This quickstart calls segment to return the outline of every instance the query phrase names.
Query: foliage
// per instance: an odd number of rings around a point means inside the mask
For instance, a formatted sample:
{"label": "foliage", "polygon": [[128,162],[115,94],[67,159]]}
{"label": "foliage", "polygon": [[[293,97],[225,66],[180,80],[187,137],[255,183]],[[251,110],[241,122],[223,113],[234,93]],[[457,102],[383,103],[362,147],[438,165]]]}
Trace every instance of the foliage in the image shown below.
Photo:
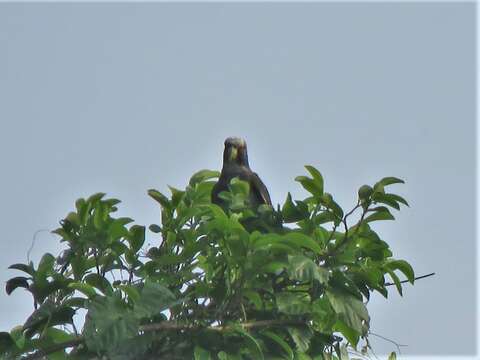
{"label": "foliage", "polygon": [[[414,283],[414,272],[406,261],[394,259],[388,245],[372,228],[373,222],[393,219],[390,209],[399,209],[400,204],[409,205],[401,196],[385,192],[385,187],[404,181],[391,177],[383,178],[373,186],[363,185],[358,192],[358,202],[349,212],[344,211],[324,188],[323,176],[314,167],[306,166],[310,175],[295,178],[308,193],[308,198],[294,201],[289,193],[283,206],[276,211],[266,205],[253,210],[248,203],[248,184],[234,178],[229,191],[221,194],[229,205],[225,210],[210,202],[210,194],[218,173],[206,170],[195,173],[184,191],[170,187],[170,197],[152,189],[147,192],[161,206],[161,222],[148,228],[159,241],[156,247],[145,248],[145,227],[131,224],[133,219],[113,217],[119,200],[105,198],[105,194],[99,193],[75,203],[75,211],[68,214],[55,232],[68,247],[59,257],[46,253],[37,264],[15,264],[9,267],[25,273],[9,280],[6,285],[7,294],[24,287],[33,297],[35,309],[23,325],[0,334],[0,354],[6,358],[84,359],[146,359],[150,358],[231,360],[252,359],[348,359],[353,352],[359,358],[367,353],[370,318],[365,303],[375,290],[387,298],[388,293],[386,276],[390,277],[402,295],[401,274]],[[84,319],[78,331],[79,317]]]}

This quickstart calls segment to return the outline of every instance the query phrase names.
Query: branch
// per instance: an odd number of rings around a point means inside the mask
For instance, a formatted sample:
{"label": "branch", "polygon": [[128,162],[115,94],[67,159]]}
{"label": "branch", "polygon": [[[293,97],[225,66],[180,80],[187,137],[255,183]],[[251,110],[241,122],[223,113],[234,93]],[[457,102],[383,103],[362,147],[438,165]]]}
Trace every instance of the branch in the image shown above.
{"label": "branch", "polygon": [[393,344],[397,347],[398,353],[401,354],[401,347],[406,347],[409,345],[400,344],[396,342],[395,341],[381,335],[374,333],[370,331],[369,330],[368,334],[377,337]]}
{"label": "branch", "polygon": [[45,348],[46,349],[41,349],[32,354],[29,355],[24,358],[26,360],[30,360],[43,358],[49,354],[59,351],[82,344],[85,340],[83,336],[79,336],[77,337],[72,339],[68,341],[56,344],[53,345]]}
{"label": "branch", "polygon": [[[327,252],[326,257],[333,256],[337,255],[343,246],[344,246],[349,242],[348,235],[348,228],[346,220],[348,216],[349,216],[362,205],[358,203],[350,212],[346,214],[342,220],[346,230],[342,241],[338,242],[332,249]],[[369,211],[368,206],[363,211],[360,220],[352,227],[355,228],[354,235],[359,231],[360,226],[363,221],[366,214]],[[326,243],[328,244],[332,237],[336,229],[336,225],[332,233],[332,234]],[[350,239],[354,237],[352,236]]]}
{"label": "branch", "polygon": [[[138,330],[145,332],[161,331],[162,330],[167,331],[204,330],[206,329],[221,332],[233,330],[235,329],[235,325],[221,325],[205,327],[189,324],[180,324],[170,321],[164,321],[166,322],[148,324],[140,326]],[[24,360],[29,360],[40,359],[48,355],[68,348],[77,346],[85,342],[85,338],[83,336],[79,336],[68,341],[56,344],[36,351],[36,352],[25,357]],[[305,325],[305,321],[284,319],[278,319],[276,320],[265,320],[241,323],[237,325],[244,329],[250,329],[277,326],[294,326]]]}
{"label": "branch", "polygon": [[[431,273],[417,277],[414,278],[414,280],[418,280],[421,279],[435,275],[434,271],[433,273]],[[394,283],[386,282],[384,286],[391,286],[396,284]],[[408,280],[402,280],[404,281],[400,281],[400,283],[406,283],[410,281]]]}

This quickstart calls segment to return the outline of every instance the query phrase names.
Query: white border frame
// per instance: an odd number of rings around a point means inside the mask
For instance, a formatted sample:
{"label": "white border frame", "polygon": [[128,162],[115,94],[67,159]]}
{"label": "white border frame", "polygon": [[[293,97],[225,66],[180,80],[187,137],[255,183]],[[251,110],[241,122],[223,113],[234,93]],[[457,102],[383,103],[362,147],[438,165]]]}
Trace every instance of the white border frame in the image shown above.
{"label": "white border frame", "polygon": [[[173,0],[169,1],[159,0],[0,0],[0,3],[65,3],[74,2],[97,3],[97,2],[116,3],[155,2],[189,2],[191,3],[200,2],[269,2],[273,3],[282,2],[286,3],[291,2],[323,2],[356,3],[381,3],[385,2],[416,3],[471,3],[475,4],[476,20],[476,36],[475,40],[476,44],[476,107],[476,142],[475,147],[476,177],[477,185],[475,190],[476,196],[476,216],[475,235],[477,240],[476,245],[476,297],[477,301],[476,318],[476,334],[477,338],[475,355],[471,356],[405,356],[397,354],[398,360],[480,360],[479,350],[480,336],[480,311],[479,307],[480,291],[480,247],[477,243],[480,235],[480,169],[480,147],[478,144],[480,137],[480,124],[478,106],[480,102],[480,93],[478,90],[480,83],[479,65],[480,51],[480,28],[478,19],[480,18],[480,0]],[[387,360],[389,356],[383,355],[378,355],[377,358],[383,360]],[[428,337],[428,333],[422,336]],[[462,328],[457,330],[461,332]]]}

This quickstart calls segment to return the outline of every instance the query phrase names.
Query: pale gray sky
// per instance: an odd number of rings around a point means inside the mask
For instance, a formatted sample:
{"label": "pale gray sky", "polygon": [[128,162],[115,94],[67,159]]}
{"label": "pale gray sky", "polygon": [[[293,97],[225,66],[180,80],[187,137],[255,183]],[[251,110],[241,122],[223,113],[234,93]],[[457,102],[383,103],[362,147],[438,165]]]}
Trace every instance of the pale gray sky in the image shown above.
{"label": "pale gray sky", "polygon": [[[224,138],[231,135],[246,137],[249,147],[251,164],[269,187],[274,203],[283,202],[288,190],[297,198],[305,195],[293,179],[304,172],[303,164],[315,164],[324,174],[327,189],[346,207],[354,203],[357,187],[388,175],[404,178],[408,184],[394,188],[411,202],[411,208],[401,210],[396,221],[383,223],[376,228],[391,245],[397,257],[409,260],[419,274],[437,271],[436,277],[420,281],[413,287],[407,285],[403,299],[392,291],[388,302],[377,296],[369,304],[372,331],[406,345],[402,353],[420,355],[472,354],[476,351],[475,195],[475,3],[449,3],[167,4],[17,4],[1,3],[0,8],[0,162],[2,167],[0,214],[2,229],[0,248],[0,283],[18,273],[6,269],[9,264],[24,261],[35,230],[53,229],[79,198],[101,190],[124,201],[119,210],[143,225],[158,222],[158,209],[145,193],[152,186],[165,191],[168,184],[183,188],[192,172],[204,168],[220,169]],[[0,331],[21,323],[32,309],[31,299],[21,290],[8,297],[3,290],[0,294]],[[31,256],[36,262],[43,252],[58,253],[60,246],[55,236],[40,232]],[[372,337],[377,354],[396,350],[390,343]]]}

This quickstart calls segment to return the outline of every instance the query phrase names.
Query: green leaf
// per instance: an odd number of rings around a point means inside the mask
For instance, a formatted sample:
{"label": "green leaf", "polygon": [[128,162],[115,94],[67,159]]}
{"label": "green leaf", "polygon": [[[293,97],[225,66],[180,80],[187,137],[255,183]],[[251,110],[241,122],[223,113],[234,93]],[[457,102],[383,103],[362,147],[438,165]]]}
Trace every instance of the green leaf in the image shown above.
{"label": "green leaf", "polygon": [[23,330],[26,336],[30,337],[36,333],[42,332],[46,326],[51,327],[58,325],[72,324],[74,313],[75,315],[75,310],[68,306],[62,305],[57,305],[50,300],[47,300],[41,304],[39,308],[32,313],[23,326]]}
{"label": "green leaf", "polygon": [[246,290],[243,292],[243,296],[249,300],[255,307],[257,309],[261,309],[262,307],[262,299],[258,292],[256,291],[250,290]]}
{"label": "green leaf", "polygon": [[387,268],[386,269],[387,273],[389,274],[393,281],[397,289],[397,290],[402,297],[403,295],[402,290],[402,286],[400,280],[396,274],[391,270]]}
{"label": "green leaf", "polygon": [[233,194],[241,194],[245,196],[246,197],[248,196],[250,191],[250,187],[249,183],[236,177],[235,177],[230,181],[229,186],[230,189]]}
{"label": "green leaf", "polygon": [[400,207],[397,202],[397,201],[393,199],[390,195],[391,194],[379,193],[374,193],[373,197],[372,195],[372,200],[378,203],[382,203],[390,206],[398,210],[400,209]]}
{"label": "green leaf", "polygon": [[210,352],[209,352],[203,348],[197,345],[194,349],[194,359],[197,360],[210,360],[212,359],[211,356]]}
{"label": "green leaf", "polygon": [[136,286],[130,285],[119,285],[118,288],[119,288],[124,292],[126,293],[128,297],[131,302],[136,303],[139,301],[140,301],[140,293],[137,288]]}
{"label": "green leaf", "polygon": [[208,170],[209,169],[205,169],[197,172],[190,178],[189,184],[190,186],[194,186],[197,184],[209,179],[213,178],[217,178],[221,175],[218,171]]}
{"label": "green leaf", "polygon": [[159,313],[176,303],[176,298],[170,290],[164,286],[158,283],[151,281],[147,280],[140,294],[140,298],[135,304],[134,308],[136,317],[142,318],[158,314]]}
{"label": "green leaf", "polygon": [[290,315],[299,315],[306,314],[310,313],[310,300],[309,296],[305,293],[282,292],[276,294],[276,302],[279,312]]}
{"label": "green leaf", "polygon": [[88,304],[88,300],[82,297],[71,297],[63,301],[63,305],[74,308],[86,308],[88,307],[87,302]]}
{"label": "green leaf", "polygon": [[162,230],[160,226],[156,224],[152,224],[148,227],[150,228],[148,229],[154,233],[160,233]]}
{"label": "green leaf", "polygon": [[[296,351],[294,359],[297,360],[312,360],[312,358],[307,354],[303,352]],[[317,359],[317,358],[318,357],[314,358]],[[327,360],[326,357],[325,360]],[[321,359],[323,358],[318,358]]]}
{"label": "green leaf", "polygon": [[306,352],[310,346],[310,341],[313,336],[313,332],[309,326],[298,326],[296,327],[288,327],[288,331],[298,350],[302,352]]}
{"label": "green leaf", "polygon": [[326,223],[335,221],[337,219],[337,215],[336,217],[333,212],[326,210],[328,211],[323,211],[313,218],[315,224],[320,225]]}
{"label": "green leaf", "polygon": [[78,214],[81,214],[83,211],[86,205],[86,203],[85,199],[81,198],[78,198],[75,203],[75,207],[77,211]]}
{"label": "green leaf", "polygon": [[310,165],[306,165],[305,167],[307,170],[311,175],[312,176],[316,186],[321,193],[323,193],[324,185],[324,181],[322,176],[320,172],[314,167]]}
{"label": "green leaf", "polygon": [[382,183],[378,182],[376,184],[375,182],[373,189],[374,193],[382,193],[386,192],[384,190],[384,185]]}
{"label": "green leaf", "polygon": [[0,355],[4,354],[8,351],[13,348],[16,348],[16,343],[8,332],[0,332]]}
{"label": "green leaf", "polygon": [[281,241],[286,243],[291,244],[311,250],[317,254],[321,252],[322,252],[322,250],[319,245],[319,244],[315,242],[312,238],[304,234],[297,232],[291,232],[289,233],[288,233],[283,236]]}
{"label": "green leaf", "polygon": [[379,183],[384,186],[385,186],[398,183],[405,183],[403,180],[395,177],[384,177],[377,183]]}
{"label": "green leaf", "polygon": [[101,192],[91,195],[86,201],[88,203],[92,203],[92,204],[97,202],[103,198],[106,194]]}
{"label": "green leaf", "polygon": [[299,182],[305,190],[306,190],[313,195],[318,198],[322,196],[323,192],[323,188],[320,188],[318,184],[312,179],[305,176],[296,176],[295,181]]}
{"label": "green leaf", "polygon": [[10,334],[11,338],[15,341],[16,346],[20,349],[24,349],[27,345],[29,343],[29,339],[27,339],[23,331],[23,326],[16,326],[11,330]]}
{"label": "green leaf", "polygon": [[263,360],[264,356],[260,345],[256,339],[246,331],[242,328],[239,326],[233,326],[234,331],[236,332],[243,337],[246,342],[246,345],[254,359],[258,359]]}
{"label": "green leaf", "polygon": [[231,358],[226,352],[222,351],[218,352],[217,356],[219,360],[230,360]]}
{"label": "green leaf", "polygon": [[10,269],[14,269],[22,271],[32,276],[34,275],[35,271],[32,265],[33,264],[26,265],[28,264],[18,263],[17,264],[13,264],[8,267]]}
{"label": "green leaf", "polygon": [[328,270],[317,265],[309,258],[302,255],[297,255],[293,256],[289,255],[288,257],[289,263],[287,270],[289,276],[293,279],[304,282],[305,281],[311,281],[316,280],[323,284],[327,283],[330,275]]}
{"label": "green leaf", "polygon": [[210,203],[211,199],[211,193],[213,188],[216,183],[217,182],[211,181],[206,181],[204,182],[198,183],[195,187],[194,192],[192,195],[193,200],[197,204],[201,204]]}
{"label": "green leaf", "polygon": [[47,253],[42,256],[42,257],[39,263],[39,265],[37,271],[38,274],[49,274],[53,273],[53,267],[55,262],[55,258],[52,254],[48,253]]}
{"label": "green leaf", "polygon": [[127,238],[130,245],[130,247],[134,252],[138,252],[142,247],[145,241],[145,226],[133,225],[129,230],[128,234],[128,238]]}
{"label": "green leaf", "polygon": [[148,190],[148,195],[158,202],[162,207],[166,209],[170,209],[172,206],[172,205],[168,198],[163,194],[157,190],[153,189],[149,189],[151,190]]}
{"label": "green leaf", "polygon": [[171,203],[174,208],[176,208],[179,204],[180,202],[183,198],[185,194],[185,191],[180,190],[175,188],[176,187],[168,186],[172,194],[172,198]]}
{"label": "green leaf", "polygon": [[360,336],[360,334],[349,326],[343,321],[341,320],[337,320],[337,321],[334,325],[333,329],[341,333],[344,335],[348,342],[352,344],[355,348],[357,346]]}
{"label": "green leaf", "polygon": [[282,272],[288,265],[286,262],[280,261],[271,261],[261,266],[261,270],[268,273],[278,274]]}
{"label": "green leaf", "polygon": [[[106,295],[111,294],[113,290],[109,281],[104,277],[96,273],[92,273],[87,275],[84,279],[85,283],[94,287],[98,289],[104,293]],[[91,293],[90,294],[90,295],[85,294],[90,297],[91,297],[93,293],[91,292],[87,289],[87,292]],[[94,293],[96,293],[95,290]]]}
{"label": "green leaf", "polygon": [[397,358],[396,354],[395,352],[391,352],[389,355],[388,360],[396,360]]}
{"label": "green leaf", "polygon": [[[311,314],[313,322],[313,326],[315,330],[324,333],[330,333],[337,319],[337,316],[329,301],[326,296],[322,296],[322,297],[315,300],[313,302],[311,305]],[[312,342],[313,342],[315,338],[312,338]]]}
{"label": "green leaf", "polygon": [[[255,249],[257,249],[270,248],[271,246],[282,242],[282,238],[280,235],[271,233],[272,234],[263,234],[254,239],[253,245]],[[296,244],[293,248],[297,248]]]}
{"label": "green leaf", "polygon": [[261,332],[262,336],[264,336],[271,340],[280,346],[286,354],[288,359],[294,360],[294,354],[290,346],[278,335],[273,332],[268,330],[265,330]]}
{"label": "green leaf", "polygon": [[409,206],[408,202],[402,197],[398,195],[394,194],[385,194],[390,198],[393,200],[394,200],[407,206]]}
{"label": "green leaf", "polygon": [[166,266],[179,264],[183,262],[185,257],[173,254],[165,254],[155,259],[156,263],[160,265],[161,266]]}
{"label": "green leaf", "polygon": [[287,197],[281,211],[282,211],[283,220],[285,223],[289,223],[296,222],[303,219],[307,216],[308,216],[308,210],[306,214],[304,211],[303,211],[293,203],[292,198],[290,193],[288,193]]}
{"label": "green leaf", "polygon": [[383,207],[381,207],[381,209],[368,216],[363,220],[368,223],[369,222],[383,220],[392,220],[396,219],[394,217],[387,208]]}
{"label": "green leaf", "polygon": [[108,225],[108,231],[111,241],[117,241],[121,238],[126,236],[128,233],[128,231],[125,226],[125,222],[130,222],[134,220],[127,218],[118,218],[120,219],[116,219]]}
{"label": "green leaf", "polygon": [[364,329],[361,321],[369,322],[370,320],[368,312],[363,302],[348,293],[331,290],[327,290],[326,294],[335,312],[340,315],[341,320],[349,327],[356,331],[358,334],[363,335]]}
{"label": "green leaf", "polygon": [[68,333],[67,332],[60,329],[55,328],[51,327],[46,330],[45,334],[49,339],[53,340],[53,343],[60,343],[65,342],[71,340],[75,338],[75,335]]}
{"label": "green leaf", "polygon": [[139,322],[133,315],[121,298],[116,295],[104,297],[99,296],[90,302],[89,308],[86,318],[87,320],[84,327],[84,334],[86,343],[89,350],[113,352],[123,344],[127,340],[132,338],[138,334]]}
{"label": "green leaf", "polygon": [[88,298],[92,298],[96,296],[97,292],[95,291],[94,287],[88,284],[79,282],[73,282],[69,284],[68,283],[68,288],[76,290],[82,293],[88,297]]}
{"label": "green leaf", "polygon": [[390,260],[386,262],[385,266],[389,268],[391,270],[398,270],[402,272],[407,278],[410,283],[413,284],[415,280],[415,275],[414,271],[412,267],[407,261],[403,260]]}
{"label": "green leaf", "polygon": [[107,212],[105,208],[102,203],[98,203],[96,204],[94,213],[93,220],[95,228],[98,230],[102,229],[107,216]]}
{"label": "green leaf", "polygon": [[363,200],[367,199],[372,195],[373,191],[372,187],[371,187],[368,185],[364,185],[360,187],[358,191],[358,195],[359,199]]}

